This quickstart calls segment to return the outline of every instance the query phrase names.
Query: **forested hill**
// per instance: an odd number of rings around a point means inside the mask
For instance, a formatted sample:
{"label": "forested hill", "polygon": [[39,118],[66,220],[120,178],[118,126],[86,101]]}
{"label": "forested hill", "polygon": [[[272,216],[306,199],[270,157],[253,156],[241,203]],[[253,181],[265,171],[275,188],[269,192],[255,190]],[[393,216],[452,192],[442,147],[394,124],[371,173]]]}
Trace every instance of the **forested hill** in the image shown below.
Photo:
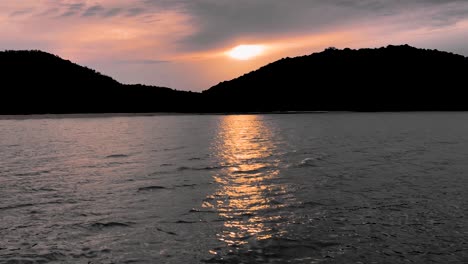
{"label": "forested hill", "polygon": [[190,112],[197,111],[195,101],[199,100],[200,94],[196,93],[175,90],[167,88],[139,85],[124,85],[91,69],[78,65],[54,55],[40,51],[6,51],[0,53],[0,93],[1,99],[0,114],[34,114],[57,113],[113,113],[124,112],[128,113],[143,112]]}
{"label": "forested hill", "polygon": [[80,66],[51,54],[39,51],[10,51],[0,52],[0,114],[91,113],[140,113],[149,112],[210,113],[219,112],[230,113],[292,111],[427,111],[468,110],[467,90],[468,70],[468,58],[450,53],[433,50],[418,49],[405,45],[403,46],[390,46],[376,49],[344,50],[329,48],[322,52],[300,57],[282,59],[230,81],[223,82],[201,93],[179,91],[168,88],[142,85],[124,85],[91,69]]}
{"label": "forested hill", "polygon": [[467,90],[468,68],[468,58],[450,53],[433,50],[418,49],[407,45],[391,46],[375,49],[363,49],[357,50],[347,49],[341,50],[330,48],[322,52],[300,57],[282,59],[233,80],[220,83],[202,94],[216,104],[211,108],[226,112],[263,111],[303,111],[326,110],[371,111],[453,110],[468,110]]}

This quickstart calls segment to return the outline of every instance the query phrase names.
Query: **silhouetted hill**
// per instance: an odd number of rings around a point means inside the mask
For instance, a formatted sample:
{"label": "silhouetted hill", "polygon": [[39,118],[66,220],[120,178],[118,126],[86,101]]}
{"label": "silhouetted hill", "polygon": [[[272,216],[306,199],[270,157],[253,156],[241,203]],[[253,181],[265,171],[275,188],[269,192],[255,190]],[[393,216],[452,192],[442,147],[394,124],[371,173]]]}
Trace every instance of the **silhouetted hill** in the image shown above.
{"label": "silhouetted hill", "polygon": [[353,50],[349,49],[339,50],[332,48],[327,49],[323,52],[301,57],[282,59],[233,80],[221,83],[202,93],[212,104],[211,109],[227,112],[266,111],[295,111],[334,110],[369,111],[452,110],[468,110],[467,90],[468,72],[468,58],[450,53],[433,50],[418,49],[406,45],[402,46],[390,46],[383,48]]}
{"label": "silhouetted hill", "polygon": [[1,95],[0,114],[90,113],[196,112],[246,112],[342,110],[347,111],[403,111],[426,110],[468,110],[467,94],[468,58],[450,53],[433,50],[418,49],[405,45],[375,49],[341,50],[330,48],[320,53],[299,57],[282,59],[233,80],[221,83],[201,93],[179,91],[167,88],[141,85],[124,85],[93,70],[41,51],[10,51],[0,52],[0,87]]}
{"label": "silhouetted hill", "polygon": [[138,112],[192,112],[197,110],[195,102],[199,99],[200,94],[189,92],[172,90],[168,88],[139,85],[124,85],[91,69],[81,66],[47,53],[39,51],[6,51],[0,53],[0,82],[2,103],[0,105],[0,114],[33,114],[56,113],[108,113],[127,112],[131,113]]}

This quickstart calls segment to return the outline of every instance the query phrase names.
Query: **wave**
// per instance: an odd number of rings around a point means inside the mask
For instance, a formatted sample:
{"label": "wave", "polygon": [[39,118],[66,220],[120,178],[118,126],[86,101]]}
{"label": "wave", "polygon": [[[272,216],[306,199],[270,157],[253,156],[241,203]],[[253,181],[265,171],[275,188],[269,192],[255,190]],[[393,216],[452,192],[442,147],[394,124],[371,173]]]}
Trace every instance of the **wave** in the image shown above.
{"label": "wave", "polygon": [[[67,256],[65,254],[58,252],[48,252],[50,253],[38,254],[13,254],[11,258],[4,258],[8,256],[9,255],[4,255],[0,260],[2,260],[1,264],[2,263],[6,263],[10,264],[17,263],[48,263],[52,262],[57,263],[59,260],[60,262],[58,263],[64,263],[60,261],[62,260]],[[36,245],[31,246],[31,249],[32,248],[38,244],[34,244]]]}
{"label": "wave", "polygon": [[38,176],[44,174],[50,173],[50,171],[48,170],[41,170],[43,171],[28,172],[22,173],[18,173],[14,174],[14,176],[18,176],[22,177],[27,176]]}
{"label": "wave", "polygon": [[185,146],[181,146],[181,147],[168,148],[164,148],[163,151],[171,151],[185,149],[186,147]]}
{"label": "wave", "polygon": [[0,207],[0,211],[4,210],[15,209],[26,207],[34,206],[37,204],[27,203],[25,204],[20,204],[8,206],[2,207]]}
{"label": "wave", "polygon": [[223,248],[215,248],[211,251],[216,252],[212,258],[203,260],[206,263],[271,263],[272,257],[279,259],[288,259],[291,263],[315,263],[314,259],[318,260],[322,257],[321,252],[330,248],[340,246],[341,244],[329,241],[314,240],[306,239],[297,239],[282,237],[274,237],[273,239],[259,240],[257,235],[247,235],[238,239],[248,242],[244,244],[233,245],[228,252],[223,252]]}
{"label": "wave", "polygon": [[184,184],[180,185],[176,185],[173,187],[194,187],[198,185],[199,184]]}
{"label": "wave", "polygon": [[180,188],[194,187],[198,185],[196,184],[182,184],[180,185],[174,185],[174,186],[170,188],[162,186],[156,186],[158,185],[153,186],[149,186],[143,187],[138,188],[138,192],[148,191],[161,190],[169,189]]}
{"label": "wave", "polygon": [[114,155],[109,155],[104,158],[125,158],[129,157],[129,155],[123,154],[112,154]]}
{"label": "wave", "polygon": [[181,224],[192,224],[202,222],[200,221],[191,221],[179,220],[174,223]]}
{"label": "wave", "polygon": [[167,189],[166,187],[160,186],[145,186],[147,187],[142,187],[138,188],[138,192],[143,191],[149,191],[158,190]]}
{"label": "wave", "polygon": [[268,169],[270,167],[264,166],[266,167],[257,168],[259,169],[245,170],[240,170],[232,172],[232,174],[256,174],[261,173]]}
{"label": "wave", "polygon": [[182,166],[178,168],[177,167],[177,171],[184,171],[188,170],[197,171],[205,171],[216,170],[221,169],[226,167],[224,166],[215,166],[197,167],[190,167]]}
{"label": "wave", "polygon": [[193,208],[189,210],[189,213],[217,213],[214,211],[206,210],[202,210]]}
{"label": "wave", "polygon": [[94,228],[100,228],[100,229],[104,228],[121,227],[129,227],[132,223],[112,222],[97,222],[90,225],[90,226]]}
{"label": "wave", "polygon": [[176,236],[178,235],[174,232],[164,230],[160,228],[157,228],[155,229],[159,231],[170,235]]}
{"label": "wave", "polygon": [[302,160],[298,165],[298,167],[317,167],[319,166],[318,163],[323,161],[326,159],[326,155],[318,155],[320,156],[313,157],[309,157]]}

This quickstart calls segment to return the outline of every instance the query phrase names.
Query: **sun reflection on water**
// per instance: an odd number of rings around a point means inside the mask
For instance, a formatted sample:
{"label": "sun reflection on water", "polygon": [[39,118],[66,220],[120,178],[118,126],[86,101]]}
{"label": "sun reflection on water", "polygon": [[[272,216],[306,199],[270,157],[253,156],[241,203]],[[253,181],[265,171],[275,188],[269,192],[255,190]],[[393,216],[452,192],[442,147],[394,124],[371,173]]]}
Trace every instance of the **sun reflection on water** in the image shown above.
{"label": "sun reflection on water", "polygon": [[248,115],[244,116],[224,116],[220,124],[217,138],[213,147],[216,156],[224,169],[212,177],[219,186],[218,190],[204,203],[202,207],[215,209],[224,221],[223,231],[218,235],[220,240],[224,242],[229,246],[237,247],[283,235],[285,231],[281,229],[282,216],[279,212],[282,207],[287,206],[292,198],[288,192],[287,188],[276,180],[279,174],[279,161],[276,156],[279,141],[272,126],[265,122],[264,117]]}

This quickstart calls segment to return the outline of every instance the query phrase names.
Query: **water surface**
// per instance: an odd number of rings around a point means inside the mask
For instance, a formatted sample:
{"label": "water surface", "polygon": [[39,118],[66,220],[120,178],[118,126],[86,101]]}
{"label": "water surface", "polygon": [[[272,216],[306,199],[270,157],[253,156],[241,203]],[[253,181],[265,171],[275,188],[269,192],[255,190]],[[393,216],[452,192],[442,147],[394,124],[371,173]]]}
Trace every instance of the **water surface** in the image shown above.
{"label": "water surface", "polygon": [[468,263],[468,257],[468,113],[325,113],[296,115],[185,116],[133,116],[62,118],[9,118],[0,121],[0,263],[351,263]]}

